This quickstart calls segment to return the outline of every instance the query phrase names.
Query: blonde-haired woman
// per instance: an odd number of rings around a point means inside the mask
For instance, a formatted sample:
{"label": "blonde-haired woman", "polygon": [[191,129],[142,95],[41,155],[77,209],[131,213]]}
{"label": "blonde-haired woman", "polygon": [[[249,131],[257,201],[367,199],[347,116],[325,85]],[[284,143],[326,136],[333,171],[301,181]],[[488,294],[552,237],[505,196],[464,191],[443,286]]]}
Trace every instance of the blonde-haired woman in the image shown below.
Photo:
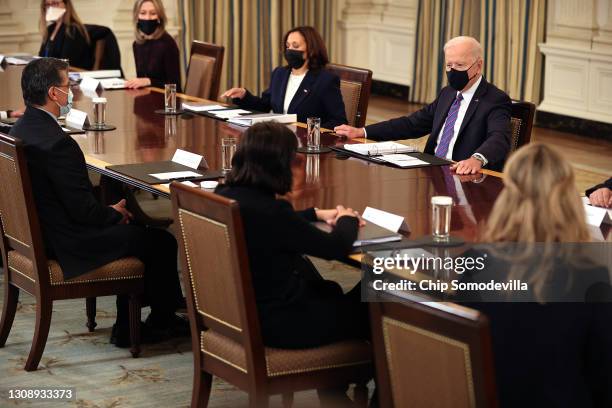
{"label": "blonde-haired woman", "polygon": [[583,256],[585,246],[589,246],[590,237],[585,220],[585,213],[578,193],[572,168],[562,156],[550,147],[539,144],[530,144],[520,149],[509,158],[504,170],[504,188],[495,203],[483,234],[484,241],[492,244],[486,260],[487,270],[474,273],[471,279],[482,282],[519,279],[529,285],[528,291],[503,294],[491,302],[471,304],[486,314],[490,321],[498,395],[501,407],[531,406],[548,407],[612,407],[612,304],[608,270]]}
{"label": "blonde-haired woman", "polygon": [[40,26],[43,38],[39,52],[39,56],[44,57],[51,57],[68,60],[71,66],[89,70],[93,68],[95,59],[94,52],[92,45],[92,40],[84,24],[82,23],[75,10],[71,0],[41,0],[40,11]]}
{"label": "blonde-haired woman", "polygon": [[166,84],[173,83],[177,85],[177,90],[180,91],[180,64],[178,47],[175,41],[165,30],[167,19],[163,3],[159,0],[137,0],[134,5],[133,14],[133,19],[135,26],[135,33],[136,39],[133,44],[133,49],[136,66],[137,78],[128,80],[126,86],[130,88],[139,88],[149,86],[162,87]]}

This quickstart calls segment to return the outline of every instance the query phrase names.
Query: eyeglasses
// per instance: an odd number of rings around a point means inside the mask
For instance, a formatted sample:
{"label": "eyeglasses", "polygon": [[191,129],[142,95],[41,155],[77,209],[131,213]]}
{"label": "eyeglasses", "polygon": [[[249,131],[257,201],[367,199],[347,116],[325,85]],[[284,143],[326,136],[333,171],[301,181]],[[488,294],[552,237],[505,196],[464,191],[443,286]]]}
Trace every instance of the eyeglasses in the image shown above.
{"label": "eyeglasses", "polygon": [[53,7],[57,7],[64,4],[64,1],[62,0],[57,0],[55,1],[46,1],[45,4],[45,8]]}

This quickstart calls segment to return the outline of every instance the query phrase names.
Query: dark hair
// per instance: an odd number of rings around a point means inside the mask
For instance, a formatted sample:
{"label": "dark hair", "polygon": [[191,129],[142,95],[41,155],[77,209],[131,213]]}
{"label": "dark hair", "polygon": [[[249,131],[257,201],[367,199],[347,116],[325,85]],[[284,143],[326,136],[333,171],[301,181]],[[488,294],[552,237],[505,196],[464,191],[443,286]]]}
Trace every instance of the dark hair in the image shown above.
{"label": "dark hair", "polygon": [[32,61],[25,67],[22,74],[21,83],[23,98],[26,105],[43,105],[47,102],[48,92],[49,88],[62,85],[62,77],[59,71],[68,71],[68,63],[59,59],[53,58],[40,58]]}
{"label": "dark hair", "polygon": [[316,70],[324,68],[329,62],[329,58],[325,44],[320,34],[312,26],[299,26],[290,30],[284,35],[283,42],[281,46],[281,49],[285,50],[288,37],[291,33],[298,32],[304,37],[307,46],[308,66],[308,70]]}
{"label": "dark hair", "polygon": [[226,184],[230,186],[250,186],[259,188],[269,192],[283,195],[291,190],[293,177],[292,176],[291,165],[296,153],[298,144],[296,135],[283,124],[272,122],[264,122],[253,125],[242,136],[238,148],[232,159],[232,169],[226,178]]}

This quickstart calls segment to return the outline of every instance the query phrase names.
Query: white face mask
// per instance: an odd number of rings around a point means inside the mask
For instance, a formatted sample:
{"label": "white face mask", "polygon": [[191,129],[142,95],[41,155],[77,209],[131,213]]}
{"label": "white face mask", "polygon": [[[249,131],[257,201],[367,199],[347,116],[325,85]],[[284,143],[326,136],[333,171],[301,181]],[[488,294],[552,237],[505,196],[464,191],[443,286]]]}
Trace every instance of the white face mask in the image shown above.
{"label": "white face mask", "polygon": [[51,7],[49,7],[46,12],[46,16],[45,18],[47,23],[49,24],[58,21],[65,14],[66,10],[65,8]]}

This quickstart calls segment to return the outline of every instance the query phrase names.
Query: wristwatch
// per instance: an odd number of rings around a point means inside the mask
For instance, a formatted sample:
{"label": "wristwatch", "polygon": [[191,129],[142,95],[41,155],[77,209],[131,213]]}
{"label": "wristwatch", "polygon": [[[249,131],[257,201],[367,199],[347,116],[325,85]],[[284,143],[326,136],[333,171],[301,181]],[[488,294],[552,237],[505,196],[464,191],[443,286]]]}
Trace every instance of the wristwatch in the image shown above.
{"label": "wristwatch", "polygon": [[478,153],[474,153],[471,157],[475,158],[476,159],[481,162],[483,168],[484,167],[488,164],[488,162],[487,160],[482,154]]}

